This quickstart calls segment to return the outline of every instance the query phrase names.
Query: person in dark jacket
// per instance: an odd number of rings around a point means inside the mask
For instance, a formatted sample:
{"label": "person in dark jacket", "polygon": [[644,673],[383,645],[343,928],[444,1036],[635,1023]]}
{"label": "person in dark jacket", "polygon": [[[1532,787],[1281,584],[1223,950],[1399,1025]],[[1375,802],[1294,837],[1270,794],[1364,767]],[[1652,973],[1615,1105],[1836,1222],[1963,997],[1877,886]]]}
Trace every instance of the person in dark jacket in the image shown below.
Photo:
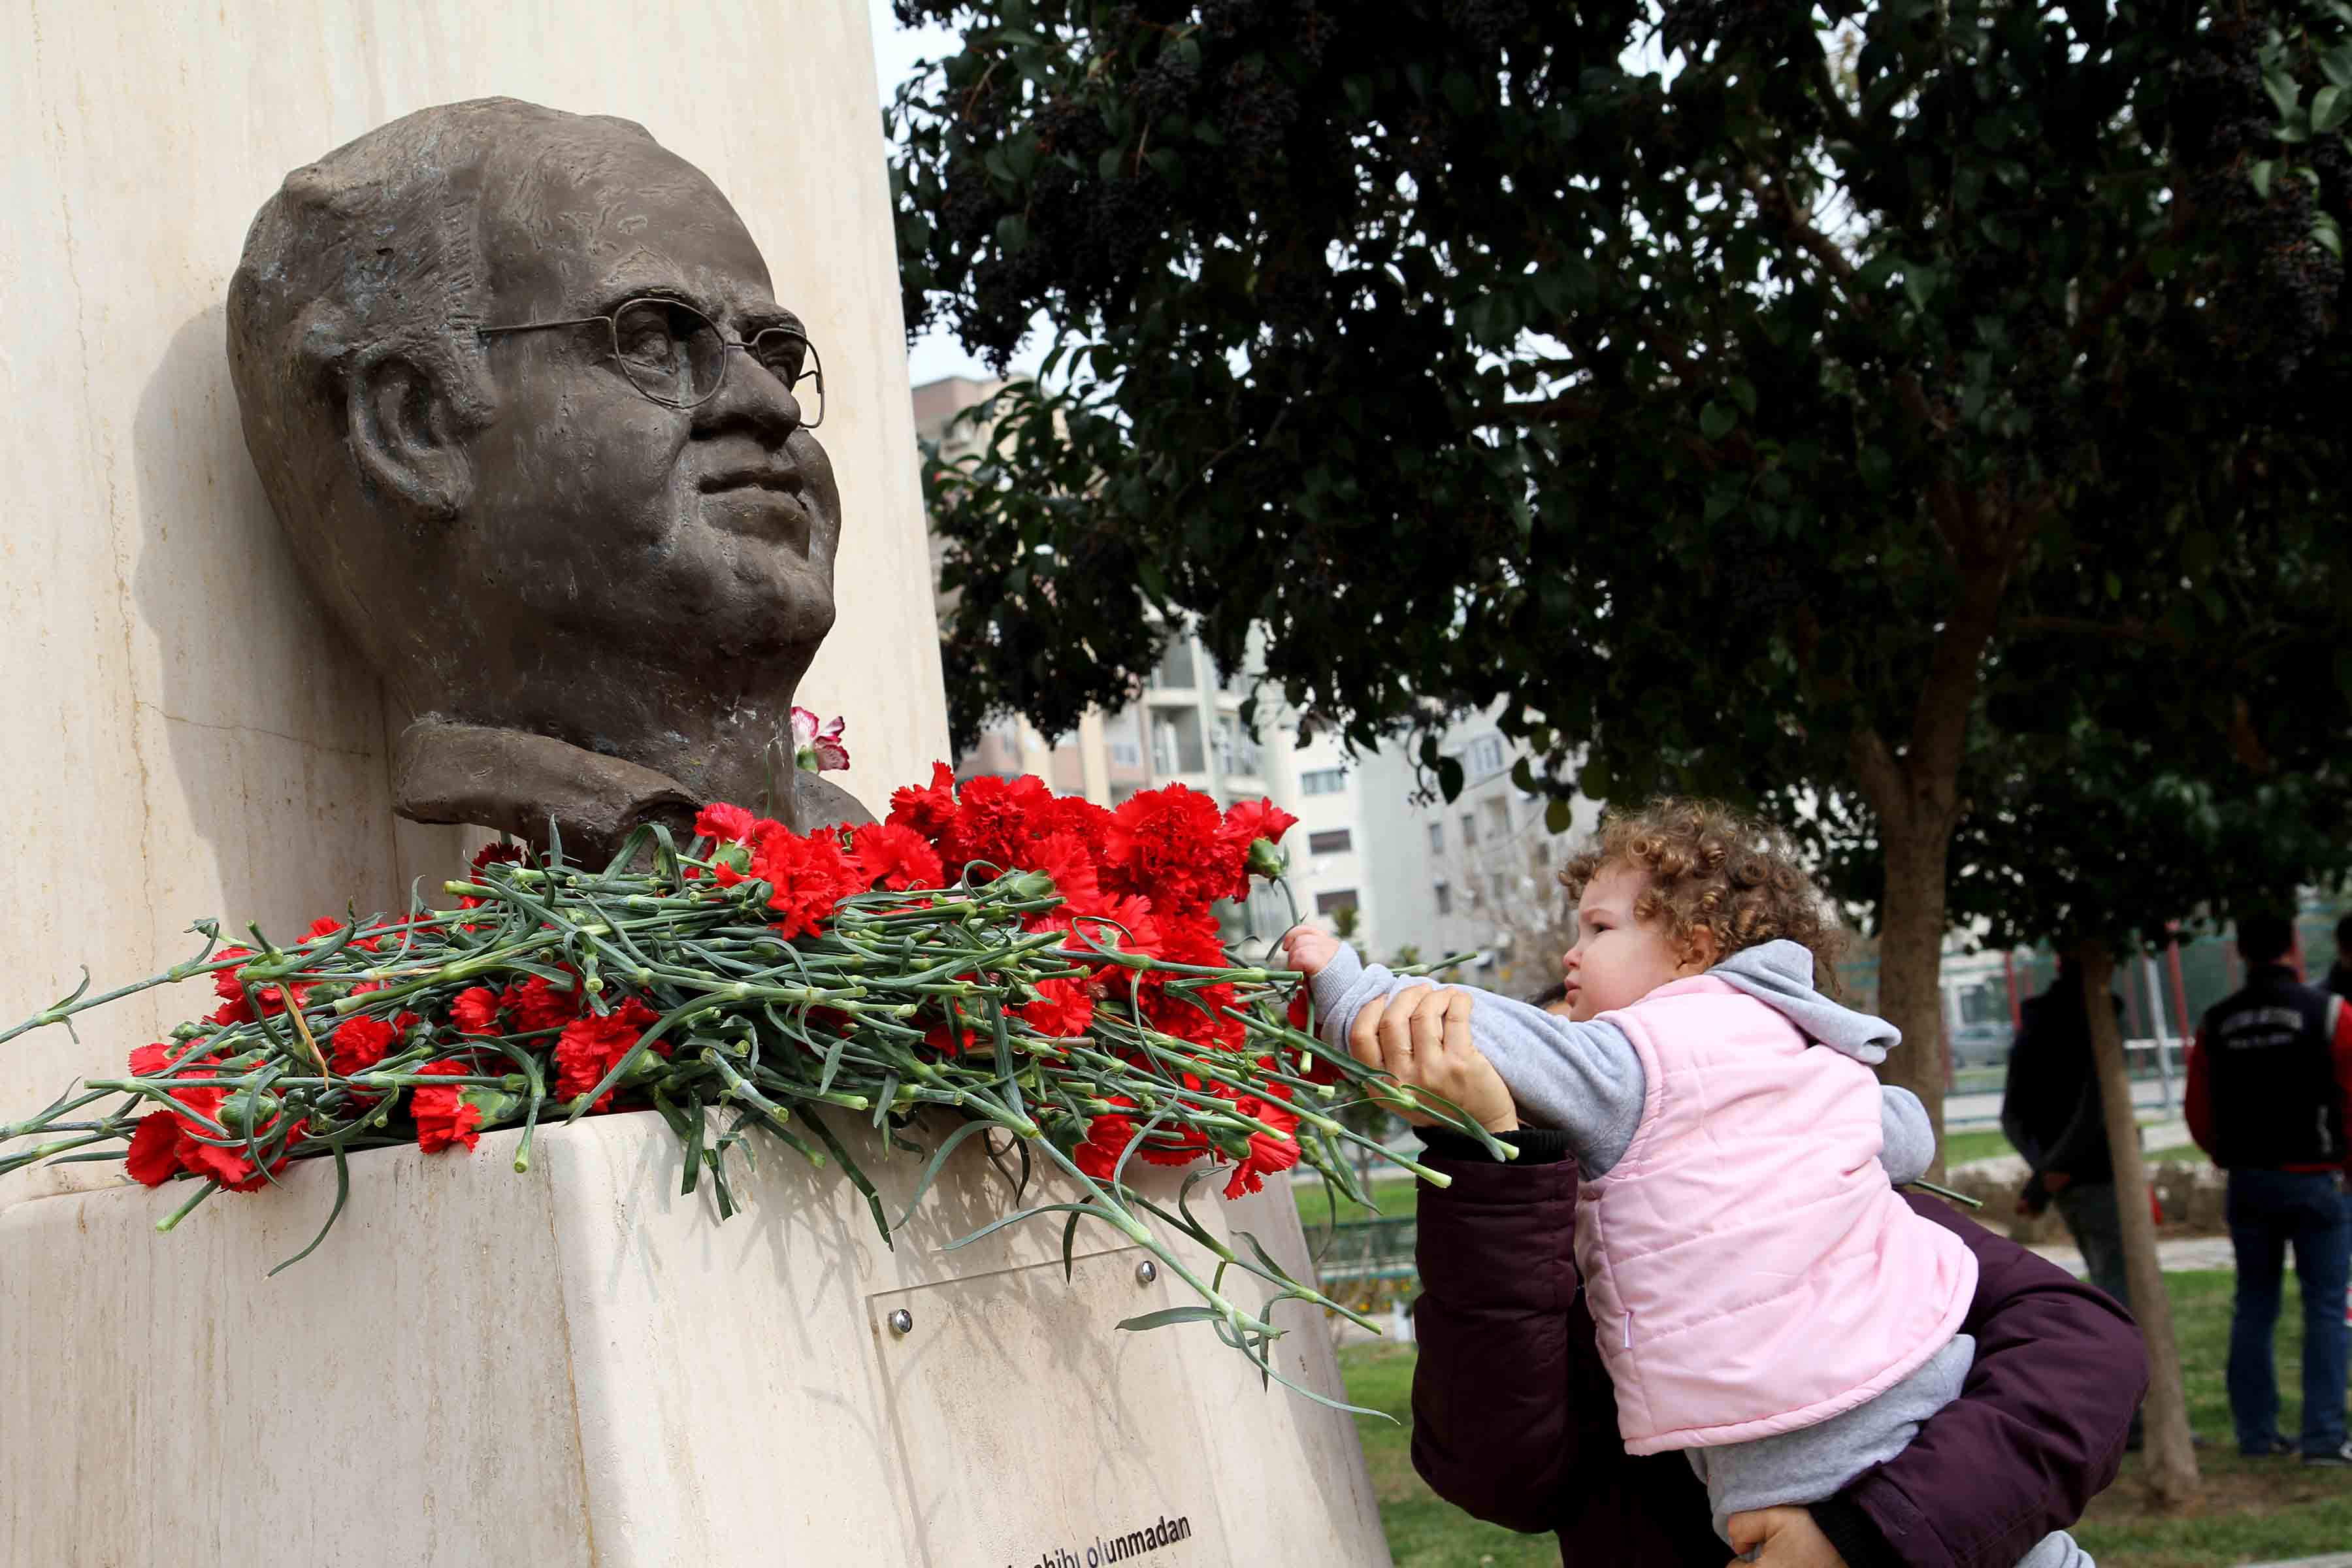
{"label": "person in dark jacket", "polygon": [[2092,1283],[2128,1307],[2130,1300],[2113,1167],[2078,961],[2070,955],[2061,958],[2056,978],[2047,991],[2024,1002],[2008,1066],[2000,1127],[2031,1170],[2021,1206],[2037,1215],[2054,1202],[2084,1259]]}
{"label": "person in dark jacket", "polygon": [[[1627,1456],[1572,1255],[1579,1173],[1559,1133],[1527,1129],[1512,1135],[1520,1156],[1500,1164],[1466,1137],[1425,1128],[1426,1162],[1453,1183],[1419,1191],[1417,1257],[1423,1290],[1415,1310],[1419,1355],[1412,1396],[1414,1466],[1439,1496],[1479,1518],[1526,1532],[1557,1531],[1565,1568],[1722,1568],[1726,1553],[1709,1521],[1706,1492],[1681,1455]],[[1960,1398],[1934,1415],[1901,1455],[1811,1507],[1770,1510],[1764,1568],[2007,1568],[2046,1533],[2067,1527],[2115,1477],[2147,1378],[2145,1353],[2132,1320],[2112,1299],[1928,1197],[1907,1196],[1916,1211],[1958,1233],[1979,1260],[1979,1287],[1962,1331],[1976,1337],[1977,1357]]]}
{"label": "person in dark jacket", "polygon": [[2304,1310],[2302,1456],[2306,1465],[2352,1468],[2352,1442],[2347,1442],[2345,1395],[2352,1330],[2344,1322],[2347,1272],[2352,1272],[2352,1205],[2345,1187],[2352,1153],[2352,1007],[2343,998],[2300,983],[2286,961],[2294,941],[2291,917],[2264,911],[2240,918],[2236,941],[2248,969],[2244,985],[2206,1012],[2189,1055],[2186,1110],[2194,1141],[2229,1174],[2224,1211],[2236,1255],[2237,1273],[2226,1383],[2242,1452],[2254,1457],[2292,1451],[2277,1426],[2279,1405],[2273,1346],[2287,1247],[2293,1248]]}
{"label": "person in dark jacket", "polygon": [[2325,986],[2327,991],[2340,998],[2352,1002],[2352,914],[2347,914],[2338,920],[2335,931],[2336,953],[2326,977]]}

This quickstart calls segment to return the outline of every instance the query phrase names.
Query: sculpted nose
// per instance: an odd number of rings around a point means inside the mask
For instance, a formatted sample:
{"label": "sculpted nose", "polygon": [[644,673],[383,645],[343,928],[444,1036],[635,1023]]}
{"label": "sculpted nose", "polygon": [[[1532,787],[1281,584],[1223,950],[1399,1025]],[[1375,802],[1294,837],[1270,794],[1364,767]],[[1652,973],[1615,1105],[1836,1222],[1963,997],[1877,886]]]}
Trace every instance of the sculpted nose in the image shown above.
{"label": "sculpted nose", "polygon": [[730,345],[723,381],[719,392],[696,410],[699,433],[717,434],[732,429],[751,430],[768,447],[779,448],[803,420],[800,405],[782,381],[757,359]]}

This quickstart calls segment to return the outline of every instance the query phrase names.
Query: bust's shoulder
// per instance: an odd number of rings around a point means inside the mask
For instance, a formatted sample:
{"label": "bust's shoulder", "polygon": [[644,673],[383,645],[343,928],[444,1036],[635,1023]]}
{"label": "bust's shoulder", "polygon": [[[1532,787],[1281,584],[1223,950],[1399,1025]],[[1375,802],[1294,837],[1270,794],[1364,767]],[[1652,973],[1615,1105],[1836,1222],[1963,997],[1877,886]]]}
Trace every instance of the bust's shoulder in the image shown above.
{"label": "bust's shoulder", "polygon": [[795,780],[793,828],[804,834],[824,826],[856,826],[875,823],[877,818],[860,802],[845,790],[814,772],[799,771]]}

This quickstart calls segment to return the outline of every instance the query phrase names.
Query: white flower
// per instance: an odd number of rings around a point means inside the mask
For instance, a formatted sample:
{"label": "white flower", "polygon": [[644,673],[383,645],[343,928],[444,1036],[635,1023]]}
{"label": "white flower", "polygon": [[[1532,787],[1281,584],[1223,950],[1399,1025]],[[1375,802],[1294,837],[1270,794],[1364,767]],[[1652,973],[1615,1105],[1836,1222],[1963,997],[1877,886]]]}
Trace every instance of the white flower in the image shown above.
{"label": "white flower", "polygon": [[802,769],[817,773],[845,770],[850,764],[849,754],[842,739],[846,721],[838,716],[824,723],[812,710],[795,705],[792,710],[792,726],[796,765]]}

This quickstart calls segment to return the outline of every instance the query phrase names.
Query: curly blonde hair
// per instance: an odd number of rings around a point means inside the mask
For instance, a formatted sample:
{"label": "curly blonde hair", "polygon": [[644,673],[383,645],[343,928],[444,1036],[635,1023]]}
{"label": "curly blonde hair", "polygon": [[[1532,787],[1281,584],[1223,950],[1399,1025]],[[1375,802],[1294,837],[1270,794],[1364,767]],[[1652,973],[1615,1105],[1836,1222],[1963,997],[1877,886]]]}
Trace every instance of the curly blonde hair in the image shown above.
{"label": "curly blonde hair", "polygon": [[1717,963],[1746,949],[1779,939],[1796,941],[1813,953],[1815,987],[1835,999],[1840,994],[1836,966],[1846,938],[1832,910],[1801,868],[1787,834],[1759,818],[1711,801],[1660,796],[1633,813],[1607,816],[1591,846],[1569,860],[1558,878],[1571,900],[1579,900],[1591,881],[1605,868],[1621,866],[1644,873],[1645,885],[1633,904],[1637,920],[1663,920],[1669,938],[1685,959],[1695,954],[1702,929],[1713,937]]}

